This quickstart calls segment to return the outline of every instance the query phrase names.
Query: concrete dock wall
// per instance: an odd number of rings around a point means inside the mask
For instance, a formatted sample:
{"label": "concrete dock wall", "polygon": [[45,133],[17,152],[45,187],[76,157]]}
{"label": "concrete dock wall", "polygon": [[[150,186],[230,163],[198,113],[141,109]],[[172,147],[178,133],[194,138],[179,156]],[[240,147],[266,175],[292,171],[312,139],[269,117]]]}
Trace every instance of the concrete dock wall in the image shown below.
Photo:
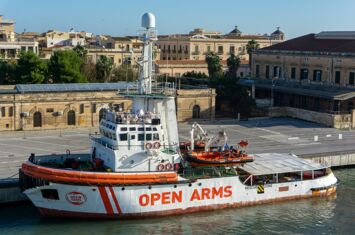
{"label": "concrete dock wall", "polygon": [[23,194],[21,192],[19,185],[18,179],[2,179],[4,180],[0,180],[0,203],[8,203],[22,201],[28,200],[26,196]]}

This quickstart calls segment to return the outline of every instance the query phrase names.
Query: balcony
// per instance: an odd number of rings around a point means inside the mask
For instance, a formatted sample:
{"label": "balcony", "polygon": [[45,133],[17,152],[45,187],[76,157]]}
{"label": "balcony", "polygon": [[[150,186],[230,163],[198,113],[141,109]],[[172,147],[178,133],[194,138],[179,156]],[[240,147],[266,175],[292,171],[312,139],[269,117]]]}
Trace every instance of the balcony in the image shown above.
{"label": "balcony", "polygon": [[192,55],[200,55],[200,51],[194,51],[193,50]]}

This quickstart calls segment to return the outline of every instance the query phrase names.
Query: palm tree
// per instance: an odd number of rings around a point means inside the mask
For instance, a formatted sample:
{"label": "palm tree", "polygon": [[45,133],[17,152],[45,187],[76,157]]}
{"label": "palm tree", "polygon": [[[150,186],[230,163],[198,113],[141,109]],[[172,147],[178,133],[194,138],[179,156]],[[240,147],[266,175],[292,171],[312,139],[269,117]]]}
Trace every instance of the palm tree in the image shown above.
{"label": "palm tree", "polygon": [[250,40],[246,46],[247,52],[249,56],[249,66],[251,69],[252,53],[253,51],[259,49],[259,45],[260,46],[258,42],[253,39],[254,40]]}
{"label": "palm tree", "polygon": [[222,66],[220,58],[215,54],[211,52],[206,55],[205,62],[206,62],[208,66],[208,70],[209,76],[210,78],[214,78],[221,77],[223,74]]}
{"label": "palm tree", "polygon": [[236,55],[232,54],[231,55],[227,60],[228,71],[228,75],[233,78],[236,78],[237,76],[237,72],[239,68],[240,64],[240,60],[239,56],[234,56]]}

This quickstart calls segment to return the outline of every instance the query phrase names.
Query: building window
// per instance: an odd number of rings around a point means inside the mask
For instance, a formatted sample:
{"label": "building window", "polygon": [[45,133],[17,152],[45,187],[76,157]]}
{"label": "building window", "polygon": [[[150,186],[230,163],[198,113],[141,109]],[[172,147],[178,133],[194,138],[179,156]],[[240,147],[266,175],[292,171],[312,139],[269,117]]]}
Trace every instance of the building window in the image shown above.
{"label": "building window", "polygon": [[5,117],[6,113],[5,111],[5,107],[1,107],[0,111],[1,113],[1,117]]}
{"label": "building window", "polygon": [[9,107],[8,110],[8,116],[11,117],[13,116],[14,111],[13,107]]}
{"label": "building window", "polygon": [[303,80],[307,80],[308,78],[308,69],[301,69],[300,74],[301,72],[300,77],[300,79]]}
{"label": "building window", "polygon": [[315,81],[320,82],[322,79],[322,71],[320,70],[314,70],[313,73],[313,81]]}
{"label": "building window", "polygon": [[47,108],[46,111],[48,113],[53,113],[54,111],[54,109],[52,108]]}
{"label": "building window", "polygon": [[265,76],[266,78],[270,78],[270,67],[271,66],[267,65],[266,65],[265,69],[266,67],[265,72]]}
{"label": "building window", "polygon": [[354,85],[355,76],[355,72],[350,72],[349,75],[349,85]]}
{"label": "building window", "polygon": [[256,77],[259,78],[260,74],[260,65],[256,65]]}
{"label": "building window", "polygon": [[281,68],[277,66],[274,66],[273,71],[273,76],[274,78],[278,78],[282,76],[280,76],[281,74]]}
{"label": "building window", "polygon": [[95,103],[91,105],[92,113],[96,113],[96,104]]}
{"label": "building window", "polygon": [[235,54],[235,47],[234,46],[230,46],[230,54]]}
{"label": "building window", "polygon": [[291,69],[291,79],[296,79],[296,69],[297,68],[293,67]]}
{"label": "building window", "polygon": [[211,51],[211,46],[209,44],[207,47],[207,53],[210,53]]}
{"label": "building window", "polygon": [[223,54],[223,46],[218,46],[218,52],[219,54]]}
{"label": "building window", "polygon": [[79,107],[80,111],[80,114],[83,114],[84,112],[84,104],[80,104],[80,109]]}
{"label": "building window", "polygon": [[198,53],[199,51],[199,49],[198,45],[195,45],[195,53]]}
{"label": "building window", "polygon": [[341,71],[340,73],[340,71],[336,71],[335,74],[335,82],[336,84],[340,84]]}

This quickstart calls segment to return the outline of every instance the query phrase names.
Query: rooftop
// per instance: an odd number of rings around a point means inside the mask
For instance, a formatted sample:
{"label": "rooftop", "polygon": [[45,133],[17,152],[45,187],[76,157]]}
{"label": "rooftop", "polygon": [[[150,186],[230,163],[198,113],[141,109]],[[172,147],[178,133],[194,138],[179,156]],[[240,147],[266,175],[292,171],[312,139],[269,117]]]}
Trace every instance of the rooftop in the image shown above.
{"label": "rooftop", "polygon": [[261,52],[266,51],[291,51],[314,52],[324,52],[349,53],[355,53],[355,32],[322,32],[318,34],[309,34],[293,39],[284,42],[260,49]]}
{"label": "rooftop", "polygon": [[252,175],[267,175],[285,173],[292,172],[309,171],[323,169],[327,167],[326,165],[309,160],[297,157],[297,156],[292,154],[272,153],[266,153],[264,154],[260,154],[254,155],[254,161],[250,163],[245,164],[239,168],[247,172]]}

